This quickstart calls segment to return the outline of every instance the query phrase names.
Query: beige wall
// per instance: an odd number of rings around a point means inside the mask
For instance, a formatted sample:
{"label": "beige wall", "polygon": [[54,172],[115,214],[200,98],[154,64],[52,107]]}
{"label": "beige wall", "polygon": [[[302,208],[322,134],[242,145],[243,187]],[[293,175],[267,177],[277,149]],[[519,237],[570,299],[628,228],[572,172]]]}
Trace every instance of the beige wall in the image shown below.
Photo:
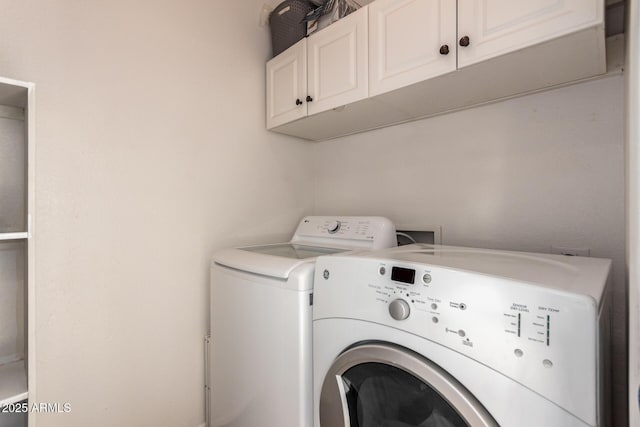
{"label": "beige wall", "polygon": [[197,426],[203,422],[203,370],[202,341],[207,329],[208,258],[217,247],[289,237],[300,217],[312,211],[311,145],[264,131],[264,63],[270,52],[268,28],[258,26],[261,0],[228,1],[80,1],[66,0],[5,2],[0,0],[0,75],[37,83],[36,271],[37,275],[37,394],[31,397],[39,402],[71,402],[71,415],[37,415],[38,427]]}
{"label": "beige wall", "polygon": [[591,249],[591,256],[614,259],[614,363],[616,395],[616,412],[624,417],[626,400],[625,377],[625,257],[623,110],[623,78],[619,75],[600,80],[533,95],[314,145],[315,173],[315,213],[372,214],[384,215],[398,223],[442,227],[442,240],[446,244],[544,252],[549,252],[552,245]]}

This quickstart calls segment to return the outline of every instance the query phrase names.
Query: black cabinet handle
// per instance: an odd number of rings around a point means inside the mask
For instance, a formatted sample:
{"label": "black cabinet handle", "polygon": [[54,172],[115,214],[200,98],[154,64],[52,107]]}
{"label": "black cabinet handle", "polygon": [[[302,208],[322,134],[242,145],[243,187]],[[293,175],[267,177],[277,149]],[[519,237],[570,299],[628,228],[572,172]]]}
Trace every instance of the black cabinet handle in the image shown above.
{"label": "black cabinet handle", "polygon": [[445,44],[440,47],[439,53],[442,55],[447,55],[449,53],[449,49],[448,45]]}
{"label": "black cabinet handle", "polygon": [[302,105],[303,103],[300,99],[296,99],[296,105]]}
{"label": "black cabinet handle", "polygon": [[469,46],[470,42],[470,40],[468,36],[463,36],[460,40],[459,42],[460,46],[465,47]]}
{"label": "black cabinet handle", "polygon": [[308,102],[312,102],[313,100],[313,98],[311,96],[307,95],[306,100]]}

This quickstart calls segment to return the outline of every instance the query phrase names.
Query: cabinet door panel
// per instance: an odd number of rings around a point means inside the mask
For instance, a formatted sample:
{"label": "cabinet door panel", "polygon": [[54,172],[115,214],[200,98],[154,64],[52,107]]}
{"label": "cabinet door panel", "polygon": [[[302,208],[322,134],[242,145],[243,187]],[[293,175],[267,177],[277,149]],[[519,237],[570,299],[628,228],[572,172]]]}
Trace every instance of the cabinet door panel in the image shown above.
{"label": "cabinet door panel", "polygon": [[312,100],[308,104],[308,114],[310,115],[354,102],[368,96],[368,59],[367,6],[360,9],[308,38],[308,94]]}
{"label": "cabinet door panel", "polygon": [[525,0],[516,2],[512,0],[458,0],[458,38],[468,35],[470,42],[467,47],[458,46],[458,68],[462,67],[555,38],[603,22],[603,0]]}
{"label": "cabinet door panel", "polygon": [[[307,61],[306,38],[269,61],[266,66],[267,84],[267,128],[270,129],[276,126],[307,116],[307,107],[304,101],[307,87]],[[301,102],[296,103],[297,99]]]}
{"label": "cabinet door panel", "polygon": [[[369,95],[376,95],[456,70],[456,2],[449,0],[377,0],[369,5],[369,31],[370,35],[369,58]],[[440,48],[446,45],[449,54],[441,54]]]}

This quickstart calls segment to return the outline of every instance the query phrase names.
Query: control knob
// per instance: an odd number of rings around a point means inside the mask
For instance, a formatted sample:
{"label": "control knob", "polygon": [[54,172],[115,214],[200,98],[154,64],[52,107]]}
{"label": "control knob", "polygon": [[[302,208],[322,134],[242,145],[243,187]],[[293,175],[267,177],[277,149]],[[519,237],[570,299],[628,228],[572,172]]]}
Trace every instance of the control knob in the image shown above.
{"label": "control knob", "polygon": [[341,226],[341,222],[336,220],[334,221],[329,222],[327,229],[330,234],[333,234],[339,231]]}
{"label": "control knob", "polygon": [[389,312],[392,318],[396,320],[404,320],[409,317],[410,311],[410,306],[405,300],[401,299],[394,299],[389,305]]}

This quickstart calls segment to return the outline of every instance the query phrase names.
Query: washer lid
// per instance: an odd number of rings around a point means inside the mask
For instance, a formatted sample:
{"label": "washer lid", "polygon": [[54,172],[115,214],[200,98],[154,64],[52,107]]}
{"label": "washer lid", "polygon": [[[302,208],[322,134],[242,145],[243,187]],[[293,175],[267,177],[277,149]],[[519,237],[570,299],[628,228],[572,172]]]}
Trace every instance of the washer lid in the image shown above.
{"label": "washer lid", "polygon": [[214,254],[213,259],[214,263],[250,273],[285,279],[287,279],[292,271],[301,264],[315,262],[316,256],[333,254],[346,251],[343,249],[311,246],[289,243],[274,244],[222,250]]}
{"label": "washer lid", "polygon": [[284,243],[280,244],[277,244],[239,248],[242,250],[268,255],[276,256],[294,259],[308,259],[323,255],[327,255],[346,251],[343,249],[318,247],[289,243]]}

